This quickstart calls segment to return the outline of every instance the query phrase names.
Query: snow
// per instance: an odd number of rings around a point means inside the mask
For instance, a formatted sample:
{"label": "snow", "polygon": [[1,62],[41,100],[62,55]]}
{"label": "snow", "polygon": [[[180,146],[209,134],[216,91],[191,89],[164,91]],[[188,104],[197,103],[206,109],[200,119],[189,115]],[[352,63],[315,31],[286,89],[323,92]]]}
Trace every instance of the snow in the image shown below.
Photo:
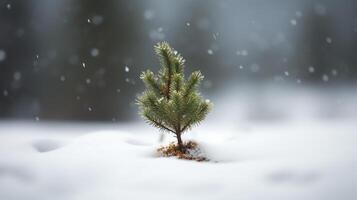
{"label": "snow", "polygon": [[95,48],[92,48],[90,52],[91,54],[91,56],[96,57],[99,55],[99,49]]}
{"label": "snow", "polygon": [[130,70],[131,69],[127,66],[125,66],[125,72],[129,72]]}
{"label": "snow", "polygon": [[18,81],[19,80],[20,80],[22,76],[21,72],[17,71],[16,71],[13,76],[14,80]]}
{"label": "snow", "polygon": [[331,73],[333,76],[337,76],[338,75],[338,71],[336,69],[332,69],[331,72]]}
{"label": "snow", "polygon": [[155,12],[152,10],[145,10],[144,13],[144,18],[147,20],[152,20],[154,17],[155,16]]}
{"label": "snow", "polygon": [[297,21],[295,19],[291,19],[290,21],[291,25],[296,26],[297,25]]}
{"label": "snow", "polygon": [[3,90],[3,96],[5,96],[5,97],[9,95],[7,94],[9,94],[7,90]]}
{"label": "snow", "polygon": [[66,78],[63,74],[62,76],[61,74],[60,79],[62,82],[66,80]]}
{"label": "snow", "polygon": [[[156,156],[155,149],[160,146],[157,131],[142,124],[120,125],[116,128],[110,125],[96,125],[104,130],[88,131],[91,126],[80,124],[58,124],[44,123],[37,125],[19,122],[1,124],[0,169],[0,199],[118,199],[265,199],[355,199],[357,195],[354,191],[356,180],[355,168],[357,163],[354,147],[356,138],[354,126],[343,123],[293,123],[269,125],[263,124],[249,128],[223,129],[207,125],[191,132],[185,139],[192,138],[200,143],[204,152],[213,162],[184,161],[173,158],[161,158]],[[173,139],[166,136],[166,140]]]}
{"label": "snow", "polygon": [[309,66],[308,70],[310,73],[314,73],[315,72],[315,68],[313,66]]}
{"label": "snow", "polygon": [[90,84],[91,83],[91,79],[90,78],[86,78],[85,82],[87,83],[85,84]]}
{"label": "snow", "polygon": [[0,49],[0,62],[4,61],[6,58],[6,52],[4,50]]}
{"label": "snow", "polygon": [[248,55],[248,51],[246,50],[240,50],[242,51],[237,50],[236,53],[236,55],[240,56],[239,55],[243,56],[247,56]]}
{"label": "snow", "polygon": [[352,200],[357,198],[355,187],[357,180],[357,153],[355,146],[357,139],[357,128],[355,124],[357,116],[357,95],[349,90],[320,91],[296,88],[283,92],[267,86],[252,88],[235,88],[234,92],[228,88],[217,95],[224,98],[211,97],[216,106],[206,121],[183,136],[185,140],[194,140],[200,144],[202,151],[211,161],[207,162],[199,162],[157,157],[155,149],[176,139],[168,134],[160,142],[160,132],[141,121],[129,123],[55,123],[42,120],[37,122],[11,121],[0,121],[0,199],[28,199],[75,200],[122,199],[164,199],[179,200],[183,199],[268,200],[278,199],[301,200],[333,200],[337,199]]}
{"label": "snow", "polygon": [[322,76],[322,80],[325,82],[328,82],[329,80],[329,78],[327,74],[323,74]]}

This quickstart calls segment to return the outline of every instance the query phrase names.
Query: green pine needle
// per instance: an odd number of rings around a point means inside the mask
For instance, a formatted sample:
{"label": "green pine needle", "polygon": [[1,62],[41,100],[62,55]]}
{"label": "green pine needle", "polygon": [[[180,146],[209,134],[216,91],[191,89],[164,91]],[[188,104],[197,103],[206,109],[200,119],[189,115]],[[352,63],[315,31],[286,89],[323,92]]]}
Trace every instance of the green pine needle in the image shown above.
{"label": "green pine needle", "polygon": [[203,121],[211,109],[213,104],[208,101],[203,99],[198,92],[198,88],[204,77],[200,71],[196,71],[191,74],[187,80],[184,78],[184,65],[185,61],[181,55],[176,51],[166,42],[160,42],[153,47],[161,65],[161,68],[157,76],[152,71],[148,70],[142,73],[140,77],[143,81],[147,89],[137,99],[137,104],[138,104],[141,116],[150,124],[164,131],[171,132],[175,134],[178,139],[179,146],[182,147],[181,134]]}

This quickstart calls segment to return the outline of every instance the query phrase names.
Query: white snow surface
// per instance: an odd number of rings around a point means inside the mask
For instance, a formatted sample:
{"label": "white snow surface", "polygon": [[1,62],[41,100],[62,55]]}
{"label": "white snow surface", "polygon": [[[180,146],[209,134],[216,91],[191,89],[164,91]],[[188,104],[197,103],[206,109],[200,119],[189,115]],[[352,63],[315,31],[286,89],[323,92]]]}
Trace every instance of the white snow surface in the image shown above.
{"label": "white snow surface", "polygon": [[204,153],[213,161],[209,162],[199,162],[157,157],[155,153],[156,148],[175,138],[166,135],[164,142],[159,143],[159,132],[142,123],[124,124],[89,124],[3,121],[0,125],[0,200],[18,200],[67,199],[71,200],[142,199],[169,199],[173,200],[192,199],[241,199],[261,199],[268,200],[273,199],[312,200],[357,199],[356,185],[357,181],[357,160],[355,146],[357,139],[355,122],[346,120],[316,121],[292,121],[281,123],[245,123],[239,126],[221,124],[219,126],[206,123],[194,129],[184,137],[185,140],[192,139],[200,144]]}
{"label": "white snow surface", "polygon": [[202,151],[212,162],[200,162],[158,157],[155,152],[158,147],[176,139],[169,134],[160,142],[160,132],[141,121],[133,123],[82,123],[48,122],[40,120],[31,122],[15,121],[0,121],[0,200],[140,200],[144,199],[151,200],[195,200],[199,199],[212,200],[352,200],[357,199],[356,187],[357,183],[357,98],[356,87],[328,89],[289,88],[281,89],[267,85],[262,87],[223,89],[221,94],[209,97],[215,104],[213,111],[204,122],[184,135],[184,140],[195,140],[201,147]]}

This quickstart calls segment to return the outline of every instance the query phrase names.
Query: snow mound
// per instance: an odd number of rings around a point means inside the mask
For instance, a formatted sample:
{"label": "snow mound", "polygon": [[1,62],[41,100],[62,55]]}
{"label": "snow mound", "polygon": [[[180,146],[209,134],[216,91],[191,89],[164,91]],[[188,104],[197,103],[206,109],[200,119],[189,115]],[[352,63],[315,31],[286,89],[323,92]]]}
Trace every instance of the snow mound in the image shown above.
{"label": "snow mound", "polygon": [[37,151],[41,153],[46,152],[52,151],[57,149],[63,146],[65,144],[61,141],[49,139],[39,139],[41,140],[37,140],[32,143],[33,148]]}

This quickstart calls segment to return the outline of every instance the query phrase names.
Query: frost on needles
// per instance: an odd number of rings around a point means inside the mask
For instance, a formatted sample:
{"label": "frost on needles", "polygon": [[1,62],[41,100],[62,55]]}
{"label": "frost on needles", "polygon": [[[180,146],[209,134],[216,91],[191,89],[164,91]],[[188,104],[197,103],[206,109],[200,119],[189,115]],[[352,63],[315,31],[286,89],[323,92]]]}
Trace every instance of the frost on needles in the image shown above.
{"label": "frost on needles", "polygon": [[194,71],[186,80],[184,76],[184,65],[185,61],[182,56],[175,51],[167,42],[161,42],[154,46],[155,52],[160,62],[161,68],[157,75],[149,70],[142,73],[140,77],[145,84],[146,90],[138,97],[137,102],[139,106],[140,113],[145,120],[150,124],[164,131],[173,133],[176,137],[178,146],[180,151],[184,152],[185,150],[181,137],[183,133],[201,122],[206,116],[213,105],[208,101],[203,99],[198,92],[198,86],[204,77],[200,71]]}

